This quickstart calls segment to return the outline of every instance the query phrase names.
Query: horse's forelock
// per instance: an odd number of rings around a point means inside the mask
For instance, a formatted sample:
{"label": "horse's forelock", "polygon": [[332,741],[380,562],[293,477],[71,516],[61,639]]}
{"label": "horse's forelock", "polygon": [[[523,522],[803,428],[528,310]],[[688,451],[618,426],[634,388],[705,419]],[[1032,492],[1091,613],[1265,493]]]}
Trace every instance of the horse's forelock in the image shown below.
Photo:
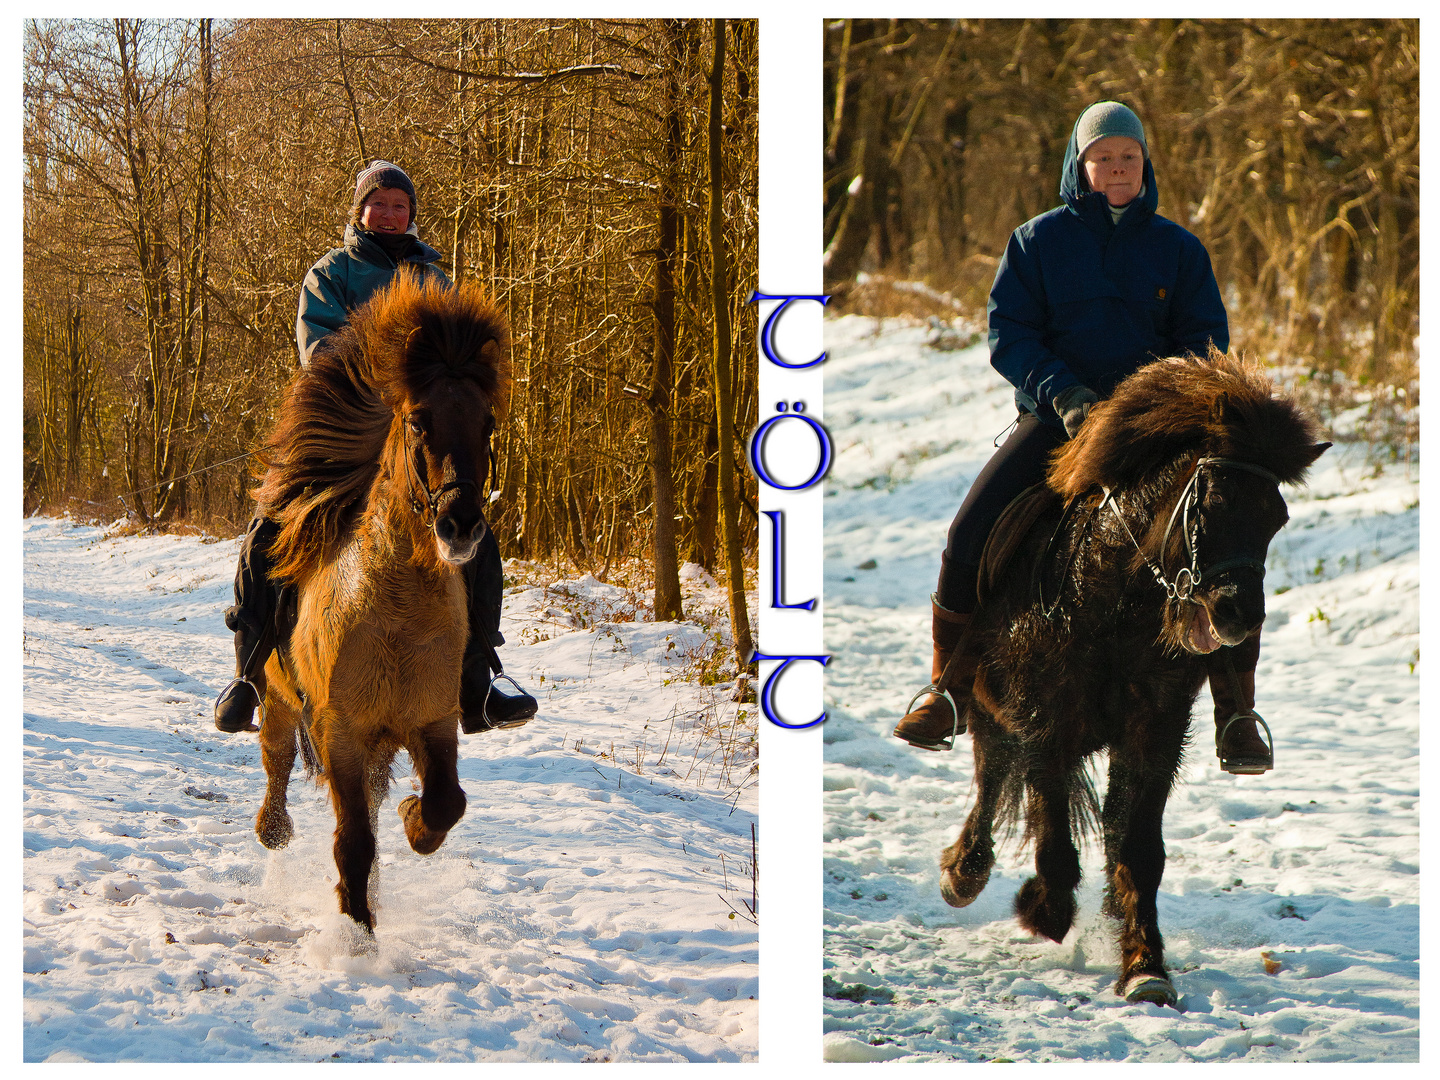
{"label": "horse's forelock", "polygon": [[476,384],[497,416],[503,412],[509,380],[509,331],[503,312],[477,285],[466,283],[447,288],[435,280],[420,282],[414,274],[401,274],[356,320],[368,354],[374,359],[376,377],[388,399],[397,393],[412,398],[424,396],[432,385],[443,379],[463,379]]}
{"label": "horse's forelock", "polygon": [[1135,482],[1189,449],[1249,461],[1266,467],[1284,482],[1300,482],[1313,458],[1318,426],[1310,415],[1287,396],[1279,394],[1260,366],[1213,350],[1205,358],[1183,357],[1154,361],[1123,381],[1110,399],[1094,406],[1080,434],[1055,454],[1047,477],[1051,487],[1068,498],[1100,485],[1115,488]]}

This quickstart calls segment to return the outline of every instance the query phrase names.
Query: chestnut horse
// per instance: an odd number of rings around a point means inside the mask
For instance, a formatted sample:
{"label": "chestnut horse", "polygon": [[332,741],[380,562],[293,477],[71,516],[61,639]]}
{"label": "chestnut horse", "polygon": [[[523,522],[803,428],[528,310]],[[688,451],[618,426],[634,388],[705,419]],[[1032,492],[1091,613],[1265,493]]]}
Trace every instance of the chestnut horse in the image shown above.
{"label": "chestnut horse", "polygon": [[[941,893],[951,906],[966,906],[985,888],[994,861],[992,826],[996,819],[1012,827],[1023,814],[1025,839],[1035,844],[1035,872],[1014,898],[1018,921],[1029,931],[1061,942],[1073,924],[1081,868],[1075,841],[1100,817],[1106,859],[1104,912],[1118,923],[1120,970],[1115,991],[1128,999],[1175,1005],[1177,996],[1166,972],[1155,904],[1166,860],[1160,823],[1187,739],[1192,706],[1206,678],[1206,654],[1257,636],[1265,619],[1264,561],[1270,540],[1289,518],[1279,484],[1299,482],[1322,450],[1314,420],[1277,391],[1258,368],[1212,351],[1210,357],[1156,360],[1125,380],[1110,399],[1095,406],[1077,437],[1058,451],[1047,474],[1051,505],[991,581],[976,617],[975,646],[982,657],[969,716],[975,766],[975,802],[959,838],[941,854]],[[1086,760],[1102,749],[1109,752],[1108,785],[1102,810],[1085,771]]]}
{"label": "chestnut horse", "polygon": [[337,821],[334,844],[340,910],[371,934],[375,922],[370,887],[376,853],[375,828],[397,750],[407,750],[423,792],[403,799],[398,808],[410,846],[421,855],[434,852],[463,814],[467,800],[456,775],[461,660],[469,629],[462,566],[475,555],[487,527],[481,504],[491,458],[490,442],[507,383],[506,319],[475,285],[443,286],[402,273],[335,334],[288,387],[275,430],[265,449],[266,473],[257,494],[259,505],[282,526],[271,550],[273,578],[294,588],[293,626],[288,641],[267,663],[261,745],[268,786],[255,831],[266,848],[284,848],[294,832],[285,797],[299,742],[308,768],[327,782]]}

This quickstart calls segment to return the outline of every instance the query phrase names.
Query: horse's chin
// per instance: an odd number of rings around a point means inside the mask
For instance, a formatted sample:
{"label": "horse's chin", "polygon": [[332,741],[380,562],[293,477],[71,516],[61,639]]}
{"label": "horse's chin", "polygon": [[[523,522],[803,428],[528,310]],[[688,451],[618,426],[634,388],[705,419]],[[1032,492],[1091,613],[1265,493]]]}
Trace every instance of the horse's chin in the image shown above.
{"label": "horse's chin", "polygon": [[461,567],[470,561],[478,551],[479,545],[478,541],[464,547],[447,544],[437,538],[436,543],[437,554],[442,561],[452,566]]}

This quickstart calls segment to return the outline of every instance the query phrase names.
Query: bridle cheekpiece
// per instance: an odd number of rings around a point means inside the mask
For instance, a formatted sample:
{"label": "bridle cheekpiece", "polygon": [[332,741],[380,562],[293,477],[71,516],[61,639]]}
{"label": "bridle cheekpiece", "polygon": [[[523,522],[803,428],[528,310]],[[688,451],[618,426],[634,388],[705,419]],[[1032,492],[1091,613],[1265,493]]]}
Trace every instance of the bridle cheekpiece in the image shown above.
{"label": "bridle cheekpiece", "polygon": [[1205,468],[1242,470],[1264,478],[1279,488],[1281,481],[1274,473],[1255,464],[1237,459],[1207,456],[1199,458],[1173,508],[1160,544],[1161,561],[1178,520],[1189,565],[1182,565],[1171,580],[1147,555],[1130,529],[1110,488],[1101,485],[1104,496],[1100,507],[1110,507],[1158,584],[1165,590],[1168,599],[1200,603],[1193,598],[1194,589],[1205,579],[1234,568],[1251,568],[1264,575],[1265,560],[1249,555],[1238,555],[1210,565],[1202,571],[1199,562],[1198,538],[1200,519],[1198,510],[1199,498],[1199,477]]}

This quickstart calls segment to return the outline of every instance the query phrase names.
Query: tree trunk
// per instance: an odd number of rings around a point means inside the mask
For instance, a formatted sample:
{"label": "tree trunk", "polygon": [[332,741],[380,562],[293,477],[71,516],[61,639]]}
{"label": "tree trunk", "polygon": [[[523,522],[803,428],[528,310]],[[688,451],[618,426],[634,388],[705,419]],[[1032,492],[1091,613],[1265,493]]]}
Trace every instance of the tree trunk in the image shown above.
{"label": "tree trunk", "polygon": [[[666,92],[662,175],[660,181],[654,296],[654,358],[648,402],[650,417],[649,462],[653,493],[653,527],[652,538],[655,581],[655,620],[670,621],[684,618],[678,573],[675,485],[672,468],[673,444],[671,422],[674,377],[673,371],[676,340],[674,264],[677,241],[677,182],[679,148],[681,137],[677,76],[672,64]],[[682,34],[678,22],[667,21],[667,36],[674,44]]]}
{"label": "tree trunk", "polygon": [[883,174],[886,166],[885,129],[888,98],[881,86],[880,74],[872,62],[861,74],[856,134],[851,153],[851,179],[838,225],[824,254],[824,287],[827,294],[842,291],[856,278],[876,225],[874,213],[877,204],[872,192],[883,185]]}
{"label": "tree trunk", "polygon": [[709,164],[709,219],[714,347],[712,370],[719,444],[719,494],[727,567],[727,579],[732,630],[737,658],[742,665],[747,664],[754,649],[746,604],[739,524],[739,508],[735,489],[734,442],[735,409],[731,386],[731,336],[729,299],[724,290],[728,274],[724,236],[721,140],[725,35],[725,19],[715,19],[714,24],[714,57],[709,79],[710,90],[708,136]]}

